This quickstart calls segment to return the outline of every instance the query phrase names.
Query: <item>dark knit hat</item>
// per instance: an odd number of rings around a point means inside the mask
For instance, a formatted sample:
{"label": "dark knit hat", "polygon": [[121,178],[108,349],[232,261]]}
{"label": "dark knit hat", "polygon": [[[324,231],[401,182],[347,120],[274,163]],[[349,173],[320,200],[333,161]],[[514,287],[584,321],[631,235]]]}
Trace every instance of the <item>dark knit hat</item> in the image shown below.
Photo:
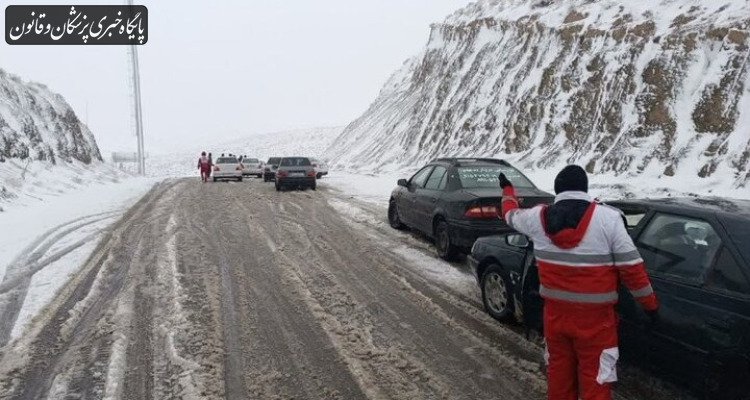
{"label": "dark knit hat", "polygon": [[558,194],[568,191],[575,191],[588,192],[588,180],[586,172],[582,167],[575,165],[568,165],[559,173],[555,179],[554,185],[555,193]]}

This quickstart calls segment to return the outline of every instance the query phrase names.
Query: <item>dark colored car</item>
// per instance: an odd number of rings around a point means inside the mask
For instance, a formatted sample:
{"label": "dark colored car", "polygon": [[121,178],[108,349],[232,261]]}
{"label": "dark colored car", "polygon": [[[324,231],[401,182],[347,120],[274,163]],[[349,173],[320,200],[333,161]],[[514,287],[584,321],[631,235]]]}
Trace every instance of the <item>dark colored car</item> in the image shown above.
{"label": "dark colored car", "polygon": [[308,157],[283,157],[280,161],[275,174],[275,186],[277,191],[288,188],[300,188],[304,189],[309,188],[316,191],[317,180],[315,168]]}
{"label": "dark colored car", "polygon": [[542,203],[550,203],[555,198],[550,194],[540,190],[522,173],[505,161],[496,159],[443,158],[435,160],[420,170],[408,180],[401,179],[391,195],[388,212],[389,223],[394,228],[399,229],[407,227],[420,231],[433,238],[440,256],[447,260],[453,259],[459,251],[467,251],[478,237],[501,233],[510,229],[499,216],[500,199],[502,194],[498,182],[498,175],[503,172],[514,183],[522,208],[530,207]]}
{"label": "dark colored car", "polygon": [[[625,215],[629,231],[644,260],[660,303],[659,318],[655,323],[648,319],[627,290],[621,290],[619,303],[621,351],[625,360],[651,370],[661,376],[691,389],[709,399],[750,399],[750,201],[740,200],[687,198],[683,199],[632,200],[607,203],[622,210]],[[539,279],[531,244],[522,234],[512,233],[505,235],[483,238],[476,242],[469,258],[481,287],[485,308],[495,318],[505,320],[515,317],[531,328],[542,330],[542,300],[539,295]]]}
{"label": "dark colored car", "polygon": [[276,171],[278,167],[282,157],[272,157],[268,159],[265,165],[263,175],[264,182],[268,182],[275,181]]}

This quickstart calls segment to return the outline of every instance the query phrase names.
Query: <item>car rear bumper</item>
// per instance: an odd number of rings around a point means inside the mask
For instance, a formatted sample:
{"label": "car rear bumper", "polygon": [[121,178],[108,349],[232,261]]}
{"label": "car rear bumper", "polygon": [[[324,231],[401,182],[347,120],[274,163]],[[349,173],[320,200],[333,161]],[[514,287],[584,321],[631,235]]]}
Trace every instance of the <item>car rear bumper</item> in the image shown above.
{"label": "car rear bumper", "polygon": [[242,176],[242,172],[238,171],[234,172],[228,172],[214,171],[212,176],[217,179],[234,179],[241,178]]}
{"label": "car rear bumper", "polygon": [[495,235],[509,232],[513,230],[502,220],[493,221],[468,221],[454,220],[448,222],[452,243],[459,247],[470,248],[478,238],[482,237]]}
{"label": "car rear bumper", "polygon": [[277,178],[278,184],[282,186],[300,186],[307,185],[311,186],[314,185],[316,180],[315,177],[288,177],[284,178]]}

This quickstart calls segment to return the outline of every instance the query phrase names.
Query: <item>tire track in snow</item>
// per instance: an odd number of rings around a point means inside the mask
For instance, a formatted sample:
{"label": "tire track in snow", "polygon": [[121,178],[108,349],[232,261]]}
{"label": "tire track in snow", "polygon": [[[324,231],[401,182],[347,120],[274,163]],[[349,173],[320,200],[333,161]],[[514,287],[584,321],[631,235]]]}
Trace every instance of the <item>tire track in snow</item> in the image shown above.
{"label": "tire track in snow", "polygon": [[85,244],[101,235],[106,228],[102,227],[58,251],[48,255],[49,250],[56,244],[79,231],[96,224],[109,225],[111,219],[115,218],[119,212],[108,212],[82,217],[57,226],[43,234],[23,250],[11,263],[8,267],[0,285],[0,348],[7,344],[24,302],[33,276],[44,268],[74,251]]}

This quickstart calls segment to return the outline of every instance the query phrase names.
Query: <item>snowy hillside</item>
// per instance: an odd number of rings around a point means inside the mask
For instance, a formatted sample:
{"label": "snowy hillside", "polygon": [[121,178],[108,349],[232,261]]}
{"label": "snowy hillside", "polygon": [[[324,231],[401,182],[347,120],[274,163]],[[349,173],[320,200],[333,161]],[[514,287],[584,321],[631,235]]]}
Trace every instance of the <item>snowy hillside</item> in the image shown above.
{"label": "snowy hillside", "polygon": [[369,109],[347,127],[326,154],[343,166],[356,165],[363,170],[386,171],[416,165],[440,155],[476,155],[504,157],[530,170],[551,170],[567,163],[581,163],[588,171],[622,178],[635,175],[668,182],[683,179],[692,184],[717,188],[745,187],[750,181],[750,86],[748,80],[750,49],[750,2],[745,0],[565,1],[537,0],[480,0],[453,14],[442,23],[433,25],[427,47],[392,76]]}
{"label": "snowy hillside", "polygon": [[324,128],[313,128],[254,135],[217,144],[212,147],[196,148],[194,152],[186,153],[155,155],[147,159],[147,173],[151,176],[183,176],[198,175],[197,166],[197,161],[201,151],[211,152],[215,158],[223,153],[248,156],[258,158],[264,161],[273,156],[294,156],[294,155],[324,158],[324,152],[342,131],[343,127],[328,127]]}
{"label": "snowy hillside", "polygon": [[55,195],[94,182],[113,182],[119,179],[119,173],[102,165],[100,152],[91,131],[82,123],[62,96],[52,92],[44,85],[32,82],[24,82],[18,77],[7,73],[0,69],[0,211],[9,204],[41,198],[48,194]]}
{"label": "snowy hillside", "polygon": [[0,68],[0,161],[13,158],[23,160],[30,159],[55,163],[59,161],[69,162],[76,160],[87,164],[102,158],[92,133],[78,118],[72,109],[61,95],[52,92],[44,85],[33,82],[23,82],[19,77],[7,73]]}

